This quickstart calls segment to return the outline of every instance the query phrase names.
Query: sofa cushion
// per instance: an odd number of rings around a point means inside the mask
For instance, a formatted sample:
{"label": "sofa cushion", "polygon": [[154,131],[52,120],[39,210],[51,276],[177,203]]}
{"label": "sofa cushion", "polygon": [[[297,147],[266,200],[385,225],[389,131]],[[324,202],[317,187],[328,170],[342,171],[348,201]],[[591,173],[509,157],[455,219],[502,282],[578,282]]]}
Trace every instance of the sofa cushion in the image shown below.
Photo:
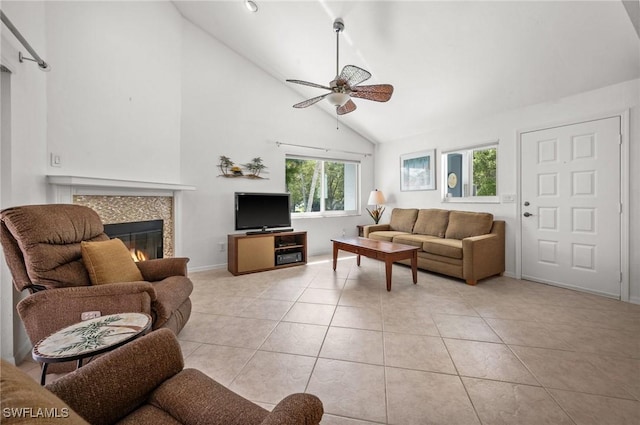
{"label": "sofa cushion", "polygon": [[437,238],[435,236],[418,234],[401,234],[394,237],[393,240],[394,243],[404,244],[418,247],[422,249],[424,242],[432,239]]}
{"label": "sofa cushion", "polygon": [[444,238],[446,233],[449,216],[450,211],[439,209],[420,209],[413,229],[413,233],[416,234],[429,235]]}
{"label": "sofa cushion", "polygon": [[418,214],[418,209],[409,209],[393,208],[390,221],[390,230],[411,233]]}
{"label": "sofa cushion", "polygon": [[481,213],[458,211],[450,211],[449,220],[445,236],[448,239],[463,239],[468,237],[484,235],[490,233],[493,223],[493,215],[489,213]]}
{"label": "sofa cushion", "polygon": [[456,239],[445,239],[436,238],[423,242],[423,250],[428,253],[445,257],[459,259],[463,259],[462,240]]}
{"label": "sofa cushion", "polygon": [[145,404],[140,407],[116,423],[119,425],[130,425],[151,424],[174,425],[180,425],[181,423],[168,413],[161,409],[150,404]]}
{"label": "sofa cushion", "polygon": [[392,242],[394,238],[400,235],[405,235],[409,233],[398,231],[377,231],[375,232],[369,233],[368,238],[383,241]]}
{"label": "sofa cushion", "polygon": [[81,249],[83,261],[88,272],[92,284],[97,285],[110,283],[123,282],[143,281],[144,279],[124,242],[117,238],[106,241],[94,242],[81,241]]}

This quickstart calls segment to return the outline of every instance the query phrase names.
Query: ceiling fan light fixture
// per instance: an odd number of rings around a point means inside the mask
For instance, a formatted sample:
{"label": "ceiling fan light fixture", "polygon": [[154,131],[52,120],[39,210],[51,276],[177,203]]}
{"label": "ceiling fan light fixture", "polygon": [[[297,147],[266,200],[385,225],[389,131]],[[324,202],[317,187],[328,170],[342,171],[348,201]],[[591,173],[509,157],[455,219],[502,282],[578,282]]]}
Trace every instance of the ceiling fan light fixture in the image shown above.
{"label": "ceiling fan light fixture", "polygon": [[257,3],[252,0],[245,0],[244,2],[245,6],[250,12],[255,13],[258,11],[258,7]]}
{"label": "ceiling fan light fixture", "polygon": [[293,105],[294,108],[305,108],[315,104],[326,98],[330,104],[336,107],[336,116],[347,114],[356,110],[356,105],[351,99],[351,97],[358,98],[380,102],[385,102],[389,100],[393,92],[393,86],[389,84],[383,84],[362,86],[361,83],[369,79],[371,75],[368,71],[353,65],[346,65],[340,73],[339,68],[339,35],[344,29],[344,22],[338,17],[334,22],[333,28],[336,34],[336,78],[326,86],[302,80],[287,79],[288,82],[323,89],[329,90],[329,93],[311,98]]}
{"label": "ceiling fan light fixture", "polygon": [[326,96],[326,98],[332,106],[340,107],[347,103],[347,102],[350,98],[350,96],[346,93],[336,92],[332,92]]}

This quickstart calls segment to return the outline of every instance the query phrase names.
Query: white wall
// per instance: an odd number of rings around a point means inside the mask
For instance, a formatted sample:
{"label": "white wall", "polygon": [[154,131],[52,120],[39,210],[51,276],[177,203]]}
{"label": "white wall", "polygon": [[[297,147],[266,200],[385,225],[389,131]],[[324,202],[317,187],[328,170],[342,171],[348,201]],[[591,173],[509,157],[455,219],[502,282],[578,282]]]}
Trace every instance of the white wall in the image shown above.
{"label": "white wall", "polygon": [[48,151],[61,156],[62,168],[49,167],[48,174],[68,175],[177,183],[180,178],[180,122],[182,17],[170,2],[51,2],[46,5],[47,60],[53,67],[47,81],[48,105]]}
{"label": "white wall", "polygon": [[[190,23],[185,21],[183,33],[182,80],[182,183],[197,186],[197,191],[183,193],[184,221],[182,225],[185,254],[191,258],[190,268],[197,270],[227,264],[227,253],[220,251],[220,241],[226,245],[228,233],[234,233],[233,195],[235,191],[261,192],[285,192],[285,153],[294,151],[290,148],[276,147],[275,142],[313,146],[360,152],[374,152],[373,144],[344,127],[337,131],[335,119],[314,107],[300,110],[291,107],[301,100],[298,95]],[[330,237],[342,235],[342,228],[347,234],[356,235],[356,227],[365,217],[293,220],[295,230],[308,230],[309,255],[329,252],[331,248]],[[261,157],[267,167],[264,180],[219,177],[220,171],[217,167],[221,154],[240,164],[250,162],[252,158]],[[347,156],[345,158],[362,160],[362,198],[365,203],[373,181],[373,158]],[[316,150],[296,149],[295,153],[318,155]],[[345,157],[337,151],[323,154],[335,157]]]}
{"label": "white wall", "polygon": [[[44,203],[46,199],[45,177],[46,171],[46,74],[39,70],[38,66],[31,62],[19,63],[18,52],[28,53],[6,27],[2,25],[1,43],[2,43],[0,63],[12,71],[10,92],[11,100],[10,134],[3,128],[2,136],[0,208],[21,204]],[[9,361],[20,360],[29,353],[30,347],[21,322],[17,317],[15,306],[21,297],[13,288],[11,277],[0,254],[1,267],[0,272],[0,296],[1,344],[0,355]],[[42,2],[19,3],[2,1],[2,10],[37,52],[46,60],[47,56],[45,33],[45,8]]]}
{"label": "white wall", "polygon": [[[493,140],[499,139],[498,190],[501,195],[518,193],[517,145],[519,131],[533,130],[549,126],[574,123],[589,119],[604,117],[631,109],[629,142],[630,182],[630,294],[632,301],[640,303],[640,171],[640,160],[640,80],[633,80],[628,82],[573,96],[510,111],[475,122],[464,122],[452,129],[445,129],[378,146],[376,150],[376,185],[386,194],[390,207],[445,208],[492,212],[496,218],[507,220],[506,259],[507,274],[516,275],[516,260],[517,203],[479,204],[441,203],[440,153],[444,150],[474,145]],[[399,155],[431,148],[437,148],[437,191],[401,192],[399,178]]]}

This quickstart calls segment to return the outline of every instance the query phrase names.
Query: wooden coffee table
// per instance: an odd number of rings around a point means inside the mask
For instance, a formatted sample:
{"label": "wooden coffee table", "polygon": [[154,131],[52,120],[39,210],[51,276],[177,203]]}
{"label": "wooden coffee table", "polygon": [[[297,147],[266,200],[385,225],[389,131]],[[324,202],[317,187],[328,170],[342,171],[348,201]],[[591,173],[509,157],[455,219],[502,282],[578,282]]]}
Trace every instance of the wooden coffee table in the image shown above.
{"label": "wooden coffee table", "polygon": [[357,265],[360,266],[361,254],[369,258],[381,260],[385,262],[387,291],[391,290],[392,267],[393,262],[410,258],[414,285],[417,283],[417,257],[418,247],[407,245],[375,240],[361,237],[352,237],[350,238],[340,238],[332,239],[333,245],[333,270],[336,270],[338,253],[338,249],[357,254]]}

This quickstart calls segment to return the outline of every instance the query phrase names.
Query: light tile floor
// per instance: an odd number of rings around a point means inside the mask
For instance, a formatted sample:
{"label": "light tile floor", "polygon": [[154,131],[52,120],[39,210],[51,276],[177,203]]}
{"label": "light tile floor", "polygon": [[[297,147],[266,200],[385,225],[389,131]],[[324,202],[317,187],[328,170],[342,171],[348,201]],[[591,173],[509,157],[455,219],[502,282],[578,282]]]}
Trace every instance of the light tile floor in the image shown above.
{"label": "light tile floor", "polygon": [[392,292],[385,291],[383,263],[364,258],[358,268],[353,257],[342,257],[334,273],[329,257],[315,257],[305,266],[234,277],[224,269],[190,274],[194,284],[192,317],[179,336],[187,367],[197,368],[245,397],[269,409],[290,392],[312,392],[324,402],[324,425],[409,424],[530,424],[619,425],[640,423],[640,306],[588,294],[506,277],[487,278],[472,288],[461,281],[420,271],[417,285],[412,285],[410,268],[394,265]]}

